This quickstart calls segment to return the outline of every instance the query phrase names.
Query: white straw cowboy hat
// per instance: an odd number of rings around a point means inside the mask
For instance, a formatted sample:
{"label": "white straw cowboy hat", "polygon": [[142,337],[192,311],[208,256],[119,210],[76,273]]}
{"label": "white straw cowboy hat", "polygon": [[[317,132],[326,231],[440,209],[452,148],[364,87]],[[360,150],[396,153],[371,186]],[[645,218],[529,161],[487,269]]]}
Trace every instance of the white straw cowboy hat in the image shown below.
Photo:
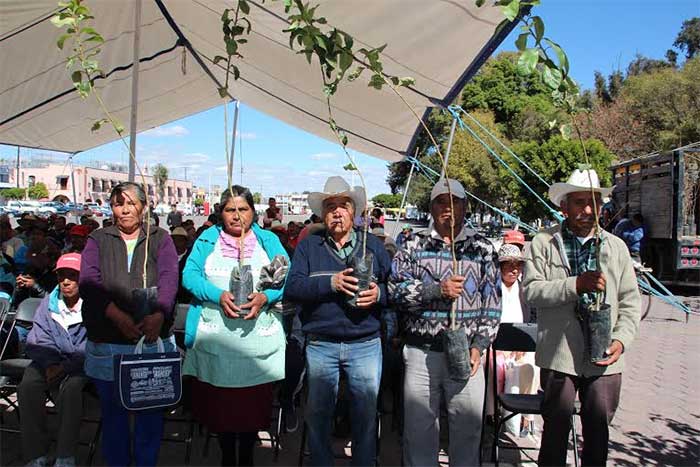
{"label": "white straw cowboy hat", "polygon": [[360,213],[366,208],[366,195],[364,189],[358,186],[351,188],[349,184],[340,176],[332,176],[327,179],[322,192],[313,192],[308,195],[308,204],[313,213],[320,217],[322,216],[322,208],[324,200],[334,197],[347,197],[351,199],[354,205],[355,213]]}
{"label": "white straw cowboy hat", "polygon": [[602,188],[597,174],[594,169],[584,169],[586,170],[575,169],[567,181],[558,183],[552,184],[548,191],[549,198],[556,206],[560,206],[561,201],[565,199],[568,194],[576,192],[588,192],[593,191],[601,194],[602,197],[610,196],[613,188]]}

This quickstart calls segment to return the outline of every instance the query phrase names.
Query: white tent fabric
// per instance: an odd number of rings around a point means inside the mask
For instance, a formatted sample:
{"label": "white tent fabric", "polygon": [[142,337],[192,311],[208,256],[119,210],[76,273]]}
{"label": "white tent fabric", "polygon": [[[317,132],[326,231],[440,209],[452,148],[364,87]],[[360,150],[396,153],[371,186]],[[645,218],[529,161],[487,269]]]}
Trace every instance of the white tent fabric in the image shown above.
{"label": "white tent fabric", "polygon": [[[497,7],[476,8],[473,0],[321,0],[319,11],[330,23],[351,34],[363,47],[374,47],[388,43],[383,56],[385,71],[393,75],[414,77],[417,83],[411,88],[401,92],[422,117],[431,107],[449,105],[461,87],[506,36],[507,30],[493,36],[501,15]],[[60,32],[48,20],[59,8],[54,0],[3,0],[0,4],[0,143],[70,152],[83,151],[116,139],[115,133],[108,128],[92,133],[91,124],[102,116],[94,99],[82,100],[74,90],[64,63],[69,52],[58,50],[55,43]],[[213,77],[223,83],[224,71],[213,63],[214,55],[224,55],[220,18],[224,8],[234,6],[234,1],[208,0],[142,0],[138,118],[137,131],[143,131],[222,104]],[[336,141],[327,124],[327,112],[319,67],[289,49],[283,1],[252,0],[250,17],[253,27],[248,44],[242,45],[241,78],[231,85],[231,94],[249,106],[320,137]],[[349,134],[349,148],[390,161],[399,160],[411,151],[420,128],[414,116],[390,89],[379,91],[367,87],[365,76],[357,82],[342,84],[333,101],[335,121]],[[96,82],[108,108],[128,129],[131,98],[131,74],[135,0],[85,0],[95,16],[94,27],[107,39],[98,60],[107,77]],[[190,45],[210,72],[205,71],[185,45]]]}

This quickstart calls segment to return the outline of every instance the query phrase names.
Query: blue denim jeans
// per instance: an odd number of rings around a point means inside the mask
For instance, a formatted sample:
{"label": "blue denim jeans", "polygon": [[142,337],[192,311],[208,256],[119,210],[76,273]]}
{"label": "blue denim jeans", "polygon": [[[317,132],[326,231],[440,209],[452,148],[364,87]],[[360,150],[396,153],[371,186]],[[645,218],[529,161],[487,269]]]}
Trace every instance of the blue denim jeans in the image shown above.
{"label": "blue denim jeans", "polygon": [[307,417],[311,466],[329,466],[334,464],[331,435],[337,397],[340,372],[346,374],[349,392],[351,415],[352,445],[352,466],[368,466],[375,465],[376,455],[377,402],[382,368],[382,353],[380,337],[363,342],[351,343],[338,343],[309,339],[306,349],[308,392],[308,402]]}
{"label": "blue denim jeans", "polygon": [[[132,464],[131,448],[133,442],[133,466],[155,466],[157,463],[163,428],[164,409],[153,409],[131,412],[126,410],[117,399],[115,392],[115,382],[93,379],[100,400],[102,424],[102,451],[104,459],[109,466],[127,466]],[[134,414],[134,429],[132,435],[129,424],[129,414]]]}

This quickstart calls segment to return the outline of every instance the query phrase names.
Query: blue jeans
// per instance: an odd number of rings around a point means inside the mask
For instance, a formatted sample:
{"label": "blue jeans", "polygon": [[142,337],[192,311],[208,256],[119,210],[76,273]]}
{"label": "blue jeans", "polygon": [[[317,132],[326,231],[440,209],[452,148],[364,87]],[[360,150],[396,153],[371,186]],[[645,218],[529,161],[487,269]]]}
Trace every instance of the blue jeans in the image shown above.
{"label": "blue jeans", "polygon": [[338,389],[339,377],[341,370],[346,375],[349,393],[351,414],[352,446],[352,466],[368,466],[375,465],[376,457],[377,402],[382,368],[382,354],[380,337],[363,342],[351,343],[338,343],[309,339],[306,349],[308,392],[308,403],[307,416],[311,465],[318,466],[329,466],[334,464],[331,435]]}
{"label": "blue jeans", "polygon": [[[109,466],[127,466],[131,464],[131,447],[133,439],[133,465],[138,466],[155,466],[157,462],[163,429],[163,409],[157,409],[128,412],[117,399],[115,393],[115,383],[93,378],[100,400],[102,422],[102,454]],[[132,412],[134,416],[134,429],[133,436],[131,436],[129,424],[129,416]]]}

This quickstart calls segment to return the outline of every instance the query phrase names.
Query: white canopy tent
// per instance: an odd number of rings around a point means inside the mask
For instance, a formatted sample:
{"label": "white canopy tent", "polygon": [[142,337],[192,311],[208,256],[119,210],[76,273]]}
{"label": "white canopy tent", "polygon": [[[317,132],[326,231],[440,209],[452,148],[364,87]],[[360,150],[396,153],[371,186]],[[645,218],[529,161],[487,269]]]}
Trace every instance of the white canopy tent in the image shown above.
{"label": "white canopy tent", "polygon": [[[386,73],[416,78],[415,85],[401,92],[421,116],[426,116],[432,107],[449,105],[462,87],[509,33],[508,27],[493,35],[502,15],[496,6],[475,7],[474,0],[320,0],[319,14],[327,17],[329,22],[352,35],[358,43],[368,48],[388,44],[382,56]],[[76,153],[116,140],[115,133],[107,128],[91,133],[92,123],[103,116],[94,101],[84,102],[74,90],[64,63],[69,51],[58,51],[55,43],[60,31],[48,21],[58,9],[56,0],[3,0],[0,4],[0,143]],[[213,64],[214,55],[225,55],[220,20],[223,9],[236,5],[234,1],[208,0],[142,0],[137,132],[141,132],[222,104],[217,88],[224,78],[224,69]],[[250,0],[253,30],[241,52],[245,58],[238,63],[242,77],[231,85],[231,94],[249,106],[320,137],[336,141],[327,124],[327,112],[319,68],[289,48],[283,1]],[[376,90],[367,87],[365,78],[342,85],[333,100],[335,121],[349,134],[349,148],[390,161],[396,161],[411,153],[420,128],[414,116],[390,89]],[[110,111],[128,128],[130,118],[135,0],[85,0],[95,17],[94,27],[106,38],[99,60],[106,77],[96,82]]]}

